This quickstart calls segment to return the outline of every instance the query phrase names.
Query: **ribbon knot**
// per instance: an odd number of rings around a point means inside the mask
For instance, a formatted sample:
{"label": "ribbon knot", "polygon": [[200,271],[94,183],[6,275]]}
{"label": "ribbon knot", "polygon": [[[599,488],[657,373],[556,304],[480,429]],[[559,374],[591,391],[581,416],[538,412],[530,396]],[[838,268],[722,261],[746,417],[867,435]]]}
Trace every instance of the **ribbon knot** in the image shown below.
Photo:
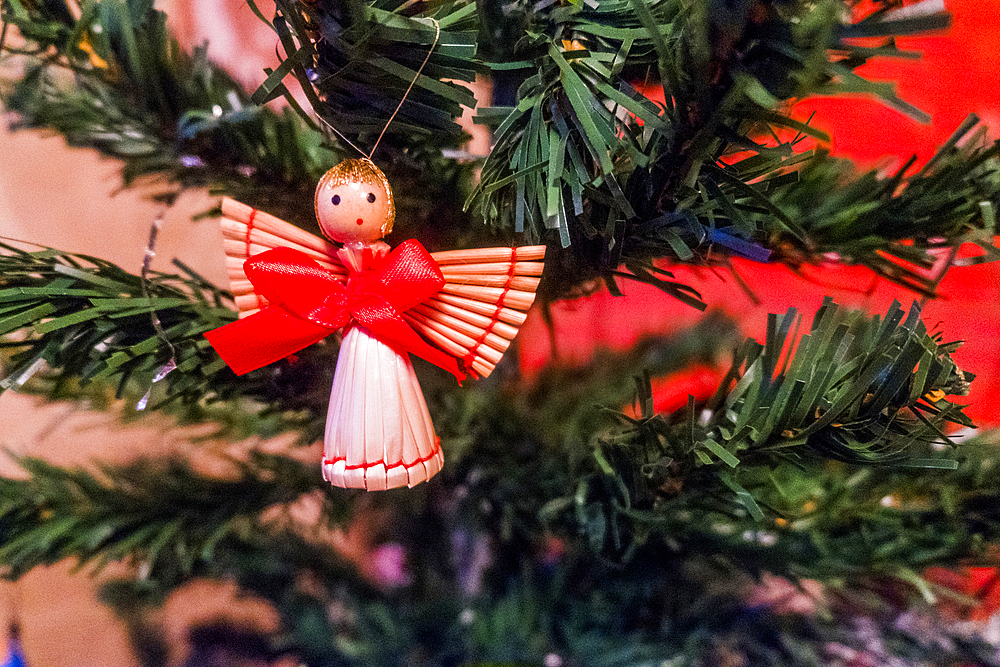
{"label": "ribbon knot", "polygon": [[268,306],[255,314],[206,333],[206,337],[227,364],[240,375],[286,357],[346,326],[363,326],[380,340],[402,353],[413,353],[452,373],[461,381],[465,378],[455,358],[428,344],[406,323],[401,314],[437,292],[445,281],[436,263],[419,242],[408,239],[371,269],[351,274],[346,287],[338,277],[324,269],[304,253],[290,248],[280,247],[256,255],[245,262],[244,270],[257,292],[269,302]]}
{"label": "ribbon knot", "polygon": [[[349,297],[341,293],[331,293],[324,298],[324,308],[332,310],[341,310],[345,309],[349,310],[353,304],[349,298]],[[356,302],[356,298],[352,300]]]}

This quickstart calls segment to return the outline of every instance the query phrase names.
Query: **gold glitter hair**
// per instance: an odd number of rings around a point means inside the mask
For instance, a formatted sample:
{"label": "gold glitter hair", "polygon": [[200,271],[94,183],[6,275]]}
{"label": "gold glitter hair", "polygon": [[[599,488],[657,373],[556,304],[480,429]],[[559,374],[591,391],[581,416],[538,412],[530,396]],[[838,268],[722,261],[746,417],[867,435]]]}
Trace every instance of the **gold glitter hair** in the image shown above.
{"label": "gold glitter hair", "polygon": [[334,187],[348,183],[365,181],[380,184],[383,188],[388,207],[387,215],[382,227],[383,236],[391,232],[395,218],[395,210],[393,193],[386,177],[383,172],[368,159],[345,159],[326,172],[319,181],[314,198],[314,207],[318,208],[318,203],[319,192],[327,185]]}

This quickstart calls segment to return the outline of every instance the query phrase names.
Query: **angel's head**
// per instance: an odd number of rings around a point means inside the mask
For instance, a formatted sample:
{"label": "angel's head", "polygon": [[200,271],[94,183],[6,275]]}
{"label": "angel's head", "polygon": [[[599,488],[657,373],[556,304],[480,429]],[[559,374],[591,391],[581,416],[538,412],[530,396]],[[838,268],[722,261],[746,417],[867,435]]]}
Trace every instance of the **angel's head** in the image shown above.
{"label": "angel's head", "polygon": [[381,238],[391,231],[395,217],[395,211],[392,192],[384,173],[367,159],[346,159],[331,169],[320,179],[315,196],[315,207],[319,225],[324,234],[335,241],[343,243],[354,241],[371,242]]}

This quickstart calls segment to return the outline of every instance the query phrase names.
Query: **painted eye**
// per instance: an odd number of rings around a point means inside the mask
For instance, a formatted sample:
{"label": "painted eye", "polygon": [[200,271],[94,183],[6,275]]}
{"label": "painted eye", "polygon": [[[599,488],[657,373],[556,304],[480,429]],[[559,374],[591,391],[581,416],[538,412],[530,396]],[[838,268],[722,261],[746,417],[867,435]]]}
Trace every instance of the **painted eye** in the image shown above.
{"label": "painted eye", "polygon": [[334,205],[339,205],[341,198],[339,195],[333,195],[332,200],[331,200]]}
{"label": "painted eye", "polygon": [[376,201],[376,197],[374,193],[368,193],[367,197],[367,201],[370,203],[374,203]]}

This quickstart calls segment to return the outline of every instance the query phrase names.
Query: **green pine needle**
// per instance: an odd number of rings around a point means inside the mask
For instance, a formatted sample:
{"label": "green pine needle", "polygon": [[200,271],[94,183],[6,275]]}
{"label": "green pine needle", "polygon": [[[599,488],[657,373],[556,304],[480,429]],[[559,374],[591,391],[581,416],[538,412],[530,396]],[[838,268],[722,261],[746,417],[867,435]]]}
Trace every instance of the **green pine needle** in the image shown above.
{"label": "green pine needle", "polygon": [[[715,395],[702,406],[690,401],[688,408],[672,415],[653,415],[644,407],[638,419],[622,417],[625,428],[596,435],[592,476],[582,497],[577,493],[578,513],[599,503],[604,509],[582,524],[598,548],[625,557],[630,532],[676,530],[679,512],[705,511],[710,507],[748,526],[784,518],[774,494],[784,486],[771,470],[807,479],[819,460],[830,459],[851,465],[923,468],[929,471],[959,468],[959,461],[939,449],[954,446],[945,432],[948,425],[974,426],[947,396],[967,394],[971,377],[951,361],[952,346],[941,345],[923,328],[916,303],[906,315],[897,302],[883,318],[841,312],[828,298],[807,331],[798,335],[802,317],[792,308],[783,317],[771,316],[765,345],[749,339],[736,353],[733,364]],[[640,405],[650,405],[649,382],[640,383]]]}
{"label": "green pine needle", "polygon": [[[188,419],[234,419],[238,413],[257,415],[255,429],[283,430],[300,427],[307,442],[323,431],[321,421],[328,392],[333,346],[314,346],[304,356],[317,361],[313,369],[276,382],[287,370],[287,361],[239,379],[223,364],[202,334],[235,319],[230,296],[193,274],[185,276],[155,273],[145,280],[101,259],[44,249],[31,252],[0,242],[0,334],[6,335],[0,344],[10,352],[0,390],[21,388],[36,378],[51,396],[65,395],[71,385],[92,383],[117,387],[116,395],[134,400],[148,390],[150,410],[180,405]],[[218,406],[240,405],[233,415]]]}
{"label": "green pine needle", "polygon": [[[287,504],[318,486],[312,468],[283,457],[256,453],[246,463],[232,462],[235,475],[230,478],[203,477],[180,461],[155,462],[143,460],[123,466],[102,466],[97,470],[65,469],[36,458],[17,458],[17,462],[30,476],[26,479],[3,479],[0,483],[0,525],[5,536],[0,550],[0,565],[7,577],[18,577],[37,566],[54,564],[66,558],[75,558],[81,566],[92,565],[99,568],[116,561],[141,562],[153,578],[176,577],[180,583],[210,566],[220,545],[242,541],[255,542],[255,533],[268,533],[263,512],[280,504]],[[329,516],[343,519],[345,508],[330,501]]]}
{"label": "green pine needle", "polygon": [[268,197],[272,203],[300,200],[335,158],[318,133],[309,132],[291,111],[280,113],[255,105],[235,80],[207,59],[207,48],[185,53],[166,30],[165,15],[143,0],[120,0],[84,4],[80,18],[74,18],[77,2],[29,3],[17,12],[5,2],[2,17],[28,41],[24,49],[7,48],[7,57],[23,64],[24,77],[5,83],[1,97],[6,110],[17,113],[16,127],[49,128],[62,134],[71,145],[92,147],[121,161],[126,185],[142,176],[156,174],[185,186],[213,185],[258,202]]}

